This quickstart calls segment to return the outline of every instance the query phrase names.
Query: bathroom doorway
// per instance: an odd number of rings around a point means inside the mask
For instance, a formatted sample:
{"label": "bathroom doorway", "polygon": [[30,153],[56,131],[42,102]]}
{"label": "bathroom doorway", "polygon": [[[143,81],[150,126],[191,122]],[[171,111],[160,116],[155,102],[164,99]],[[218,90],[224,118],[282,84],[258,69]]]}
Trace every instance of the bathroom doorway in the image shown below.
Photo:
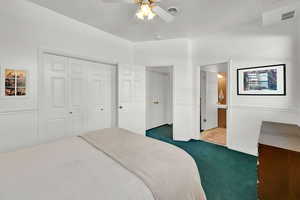
{"label": "bathroom doorway", "polygon": [[220,145],[227,146],[227,121],[228,99],[228,63],[220,63],[218,64],[208,65],[200,67],[200,139],[204,141]]}

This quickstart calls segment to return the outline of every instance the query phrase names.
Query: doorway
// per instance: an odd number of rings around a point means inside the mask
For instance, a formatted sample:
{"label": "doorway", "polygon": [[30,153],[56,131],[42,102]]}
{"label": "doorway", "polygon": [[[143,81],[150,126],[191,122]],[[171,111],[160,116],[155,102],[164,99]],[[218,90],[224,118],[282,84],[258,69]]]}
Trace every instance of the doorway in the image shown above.
{"label": "doorway", "polygon": [[171,126],[172,128],[173,122],[173,67],[146,67],[146,129],[148,130],[163,126]]}
{"label": "doorway", "polygon": [[228,95],[228,69],[229,63],[219,63],[217,64],[201,66],[200,69],[200,138],[204,141],[220,145],[227,146],[227,125]]}

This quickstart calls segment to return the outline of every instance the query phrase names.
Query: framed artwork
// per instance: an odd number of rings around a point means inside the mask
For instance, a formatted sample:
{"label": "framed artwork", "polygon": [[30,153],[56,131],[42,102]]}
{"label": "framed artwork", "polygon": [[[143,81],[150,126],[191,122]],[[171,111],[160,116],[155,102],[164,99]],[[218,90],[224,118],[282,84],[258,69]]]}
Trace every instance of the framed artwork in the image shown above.
{"label": "framed artwork", "polygon": [[4,96],[8,97],[9,96],[26,96],[27,94],[27,72],[24,70],[6,69],[4,71]]}
{"label": "framed artwork", "polygon": [[282,96],[286,95],[286,64],[280,64],[276,65],[262,66],[257,67],[237,69],[237,91],[238,95],[261,95],[268,96],[272,95],[277,96]]}

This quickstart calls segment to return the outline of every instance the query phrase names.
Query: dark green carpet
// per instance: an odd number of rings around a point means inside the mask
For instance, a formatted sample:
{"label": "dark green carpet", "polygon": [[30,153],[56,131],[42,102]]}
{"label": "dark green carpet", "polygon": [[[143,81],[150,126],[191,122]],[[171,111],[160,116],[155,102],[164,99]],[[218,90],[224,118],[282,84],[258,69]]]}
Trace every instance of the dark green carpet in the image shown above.
{"label": "dark green carpet", "polygon": [[257,176],[257,172],[256,167],[257,157],[230,150],[225,147],[220,146],[200,141],[194,140],[187,142],[172,141],[172,129],[169,125],[157,128],[153,129],[147,131],[146,136],[154,138],[169,143],[173,144],[184,150],[192,156],[196,162],[201,177],[202,185],[205,191],[208,200],[256,200],[257,198],[256,186]]}

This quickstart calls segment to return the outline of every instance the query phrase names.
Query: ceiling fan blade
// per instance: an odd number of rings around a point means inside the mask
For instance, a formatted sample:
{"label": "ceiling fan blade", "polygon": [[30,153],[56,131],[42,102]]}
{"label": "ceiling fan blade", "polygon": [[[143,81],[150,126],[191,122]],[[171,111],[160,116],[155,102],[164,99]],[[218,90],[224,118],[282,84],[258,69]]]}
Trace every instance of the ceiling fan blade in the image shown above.
{"label": "ceiling fan blade", "polygon": [[132,3],[132,4],[136,3],[136,0],[102,0],[103,3]]}
{"label": "ceiling fan blade", "polygon": [[152,8],[153,12],[154,12],[161,18],[165,21],[169,23],[173,21],[174,20],[174,16],[169,13],[163,9],[159,6],[156,6]]}

